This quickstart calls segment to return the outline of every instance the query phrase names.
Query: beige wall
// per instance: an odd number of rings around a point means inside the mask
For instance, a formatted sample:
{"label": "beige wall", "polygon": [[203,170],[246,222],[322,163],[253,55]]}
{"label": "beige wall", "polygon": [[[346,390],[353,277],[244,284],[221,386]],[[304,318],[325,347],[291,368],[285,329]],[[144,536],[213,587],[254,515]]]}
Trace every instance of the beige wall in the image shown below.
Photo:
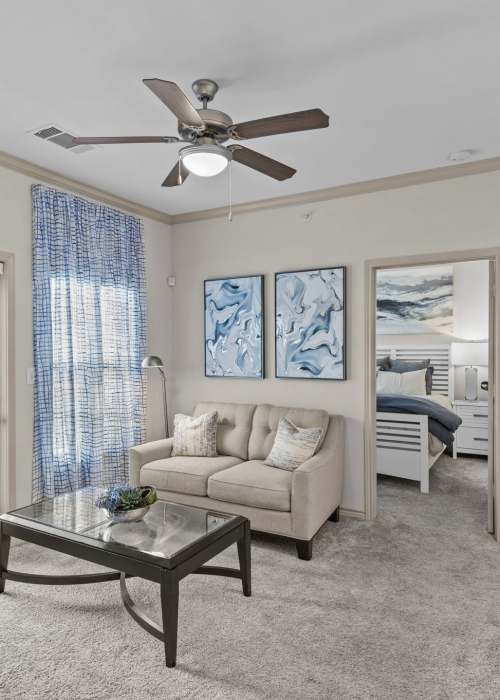
{"label": "beige wall", "polygon": [[[490,173],[423,185],[333,200],[308,206],[285,207],[235,215],[233,223],[218,219],[174,225],[173,250],[177,283],[174,293],[174,346],[175,368],[174,401],[176,410],[190,411],[196,401],[205,399],[264,402],[320,408],[347,416],[347,459],[343,507],[364,511],[363,468],[364,377],[364,264],[365,259],[500,245],[500,173]],[[348,267],[347,301],[348,325],[348,379],[344,382],[305,380],[279,380],[274,378],[273,321],[273,275],[274,271],[331,265],[344,264]],[[202,281],[206,277],[265,273],[267,380],[250,380],[203,378],[203,310]],[[303,219],[306,211],[314,212],[310,220]]]}
{"label": "beige wall", "polygon": [[[32,351],[31,247],[31,197],[30,188],[34,180],[5,168],[0,168],[0,250],[15,254],[15,332],[16,354],[15,370],[16,416],[16,494],[17,506],[31,502],[32,431],[33,419],[33,387],[27,383],[27,369],[33,366]],[[147,288],[148,340],[149,349],[167,360],[171,358],[170,333],[172,295],[165,279],[172,271],[171,234],[169,226],[156,221],[144,219]],[[148,403],[148,436],[153,439],[162,436],[162,409],[159,377],[154,377],[155,381],[151,381]]]}
{"label": "beige wall", "polygon": [[[320,407],[347,416],[347,467],[343,506],[360,511],[364,509],[363,477],[364,317],[363,261],[371,258],[499,245],[500,202],[498,198],[500,172],[441,182],[329,201],[307,206],[284,207],[235,216],[232,225],[222,218],[173,226],[172,246],[169,226],[150,220],[144,221],[148,296],[149,350],[167,358],[170,377],[175,376],[172,390],[174,410],[190,411],[197,400],[207,399],[282,403],[297,406]],[[330,265],[348,265],[348,381],[274,380],[273,317],[273,272],[281,270]],[[266,347],[268,378],[264,380],[208,379],[203,377],[203,307],[202,284],[204,277],[265,273],[266,277]],[[31,225],[30,178],[0,167],[0,249],[16,254],[16,342],[17,504],[28,503],[31,490],[32,427],[32,388],[26,381],[26,370],[32,366],[31,312]],[[157,377],[152,377],[148,409],[148,438],[162,435],[160,384]],[[166,285],[166,275],[175,274],[178,282],[173,290]],[[307,222],[304,213],[313,210],[313,217]]]}

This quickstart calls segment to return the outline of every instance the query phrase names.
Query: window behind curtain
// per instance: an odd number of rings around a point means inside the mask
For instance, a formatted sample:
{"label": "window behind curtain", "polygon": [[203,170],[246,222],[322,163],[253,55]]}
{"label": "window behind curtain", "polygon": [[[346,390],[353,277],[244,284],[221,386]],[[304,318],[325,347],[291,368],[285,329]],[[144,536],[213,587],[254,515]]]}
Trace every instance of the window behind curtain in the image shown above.
{"label": "window behind curtain", "polygon": [[107,485],[126,482],[128,478],[128,448],[144,440],[145,412],[145,388],[141,368],[145,347],[145,297],[143,236],[140,220],[108,207],[40,185],[32,187],[33,219],[33,320],[35,373],[33,491],[34,501],[88,485]]}

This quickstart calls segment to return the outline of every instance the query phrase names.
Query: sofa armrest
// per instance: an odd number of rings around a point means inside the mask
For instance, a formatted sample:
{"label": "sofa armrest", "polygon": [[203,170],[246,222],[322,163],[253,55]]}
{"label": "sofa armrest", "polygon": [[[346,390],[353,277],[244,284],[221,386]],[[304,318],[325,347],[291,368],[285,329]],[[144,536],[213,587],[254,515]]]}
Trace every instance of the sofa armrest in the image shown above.
{"label": "sofa armrest", "polygon": [[310,540],[320,527],[340,504],[342,496],[344,464],[344,416],[331,416],[328,430],[323,444],[319,452],[308,460],[295,470],[292,477],[291,498],[292,530],[296,538]]}
{"label": "sofa armrest", "polygon": [[170,457],[173,445],[173,438],[166,438],[146,443],[132,447],[129,451],[129,481],[131,485],[136,486],[140,485],[140,471],[143,465],[153,461]]}

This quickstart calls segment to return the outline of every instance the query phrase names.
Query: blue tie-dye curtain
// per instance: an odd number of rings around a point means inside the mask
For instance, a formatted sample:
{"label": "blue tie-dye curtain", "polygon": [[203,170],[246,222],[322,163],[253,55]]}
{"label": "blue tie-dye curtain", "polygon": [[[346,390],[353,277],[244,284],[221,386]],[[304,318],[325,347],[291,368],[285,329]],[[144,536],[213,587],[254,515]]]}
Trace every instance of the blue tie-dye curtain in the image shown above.
{"label": "blue tie-dye curtain", "polygon": [[33,316],[35,377],[34,404],[33,499],[38,500],[88,485],[107,485],[126,482],[128,478],[128,448],[144,440],[145,388],[141,367],[145,346],[145,296],[143,236],[140,220],[108,207],[40,185],[32,187],[33,219]]}

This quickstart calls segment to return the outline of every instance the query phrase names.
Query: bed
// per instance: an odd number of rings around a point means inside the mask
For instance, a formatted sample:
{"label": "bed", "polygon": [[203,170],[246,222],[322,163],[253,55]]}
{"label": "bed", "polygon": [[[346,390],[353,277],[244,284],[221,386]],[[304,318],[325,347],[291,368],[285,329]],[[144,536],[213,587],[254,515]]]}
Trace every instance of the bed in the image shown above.
{"label": "bed", "polygon": [[[420,413],[410,413],[412,403],[401,413],[395,412],[396,401],[397,397],[393,395],[392,399],[382,403],[392,406],[390,412],[377,410],[376,421],[377,473],[409,479],[419,482],[421,493],[429,493],[429,471],[446,448],[446,444],[429,430],[429,422],[434,419]],[[452,410],[451,400],[453,396],[453,374],[450,370],[449,345],[380,345],[376,351],[378,361],[387,356],[394,360],[416,362],[429,359],[434,369],[431,395],[419,397],[428,401],[413,401],[419,411],[421,406],[429,401],[450,411]],[[439,409],[429,412],[439,414]],[[434,426],[431,422],[432,429],[436,432]]]}

